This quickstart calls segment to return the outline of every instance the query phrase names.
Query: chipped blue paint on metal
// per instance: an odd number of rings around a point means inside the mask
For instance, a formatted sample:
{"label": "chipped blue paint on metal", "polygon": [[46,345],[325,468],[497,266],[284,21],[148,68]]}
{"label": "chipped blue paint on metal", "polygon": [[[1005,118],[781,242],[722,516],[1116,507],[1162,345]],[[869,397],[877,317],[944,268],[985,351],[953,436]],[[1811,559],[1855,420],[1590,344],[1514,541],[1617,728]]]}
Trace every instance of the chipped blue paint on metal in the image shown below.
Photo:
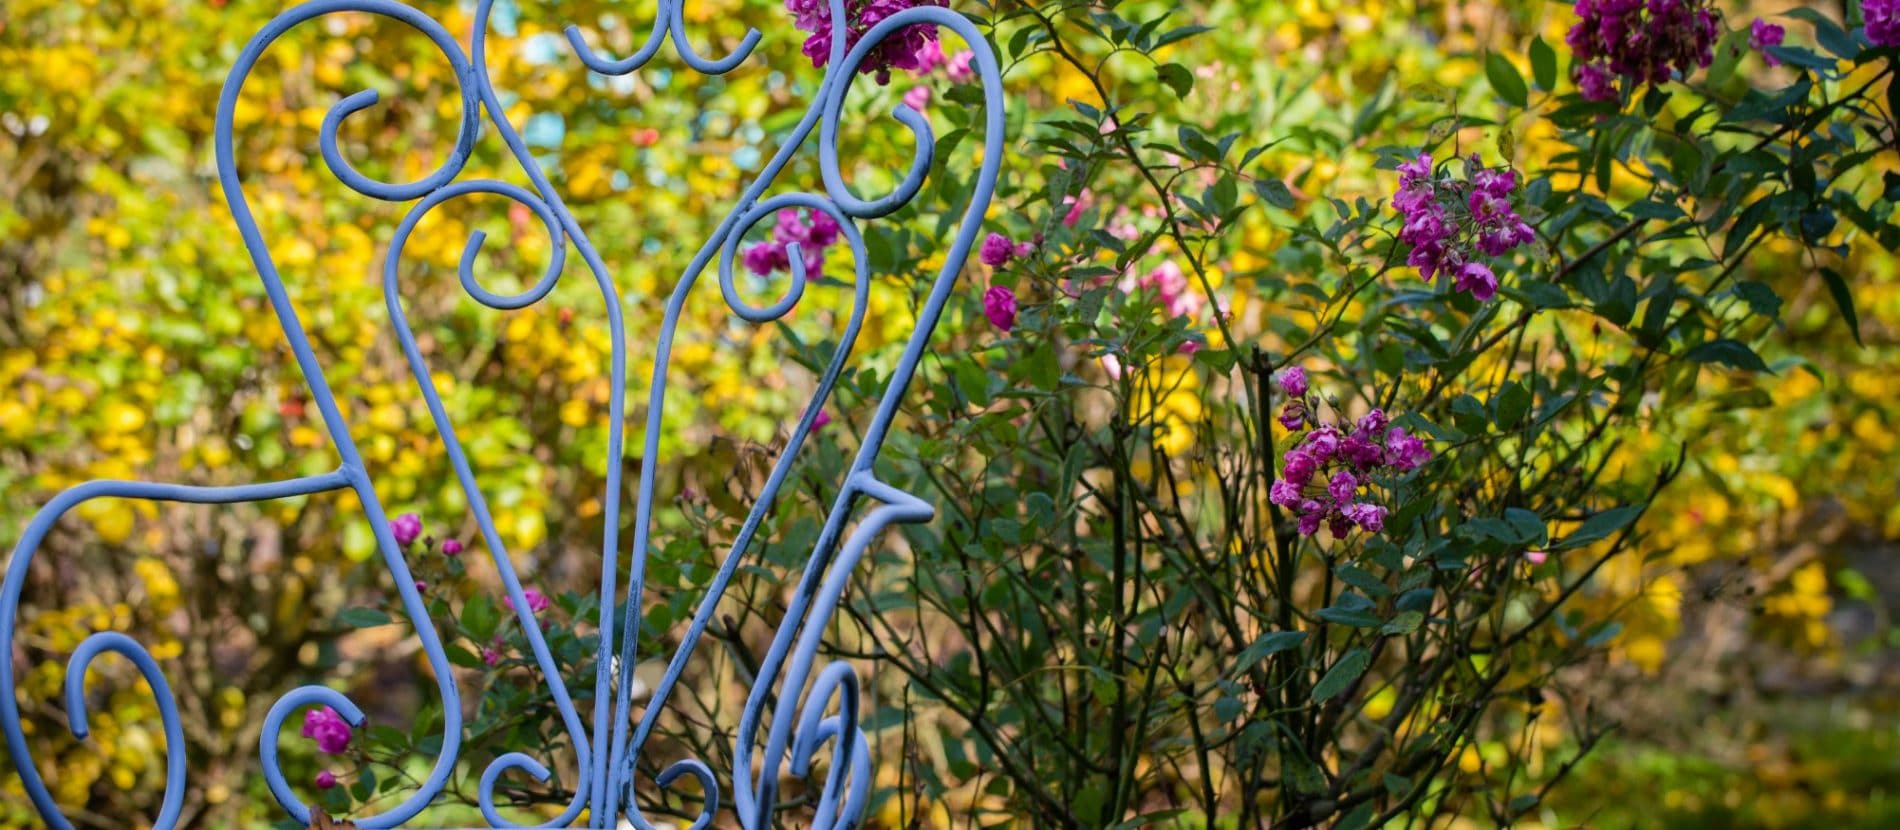
{"label": "chipped blue paint on metal", "polygon": [[[583,721],[543,637],[403,309],[398,271],[402,250],[420,218],[446,200],[478,192],[497,195],[528,207],[547,229],[552,254],[539,280],[518,295],[496,294],[477,282],[473,266],[485,237],[472,233],[459,266],[460,285],[477,301],[497,309],[518,309],[545,298],[563,273],[568,243],[578,251],[604,300],[612,346],[609,458],[625,459],[627,344],[619,294],[605,264],[506,116],[487,72],[485,46],[493,0],[479,0],[468,54],[444,27],[420,11],[392,0],[314,0],[270,20],[242,50],[220,95],[215,134],[218,175],[234,220],[340,459],[338,469],[321,475],[227,488],[94,480],[61,493],[32,519],[13,551],[0,590],[0,655],[12,655],[18,608],[30,559],[56,520],[94,497],[202,503],[253,502],[344,489],[356,494],[437,681],[444,717],[441,749],[431,772],[405,800],[377,815],[352,817],[361,828],[388,828],[410,822],[441,793],[458,761],[462,726],[460,689],[366,468],[243,192],[233,144],[233,115],[243,82],[272,41],[302,22],[337,12],[368,12],[406,23],[433,41],[460,80],[461,114],[454,150],[440,168],[415,182],[388,183],[361,174],[341,155],[336,136],[343,119],[378,102],[375,91],[356,92],[334,105],[320,124],[320,154],[339,181],[371,199],[413,203],[393,238],[383,277],[391,322],[580,762],[573,801],[545,826],[568,826],[586,812],[589,827],[614,827],[622,817],[639,830],[652,830],[634,798],[637,758],[848,357],[866,312],[868,256],[855,222],[887,216],[917,195],[931,166],[934,140],[925,117],[900,104],[893,116],[912,131],[916,153],[899,186],[879,198],[860,199],[843,183],[837,141],[843,101],[868,52],[905,25],[931,24],[952,30],[972,46],[985,100],[985,145],[969,205],[760,668],[740,718],[730,807],[744,828],[770,826],[781,762],[803,777],[824,743],[833,747],[829,772],[813,804],[814,828],[855,827],[866,808],[871,777],[869,747],[859,724],[859,685],[852,666],[841,661],[815,667],[820,637],[857,561],[890,525],[928,521],[934,511],[925,501],[877,479],[872,466],[991,201],[1003,156],[1004,116],[999,69],[980,30],[965,17],[936,6],[909,8],[868,29],[847,52],[844,38],[833,38],[826,76],[804,116],[687,266],[669,297],[657,337],[641,457],[656,458],[674,333],[687,295],[716,255],[720,291],[734,314],[755,324],[777,320],[797,302],[807,282],[802,256],[791,250],[789,288],[777,302],[760,308],[743,302],[733,284],[733,258],[744,232],[782,208],[824,211],[839,223],[857,264],[853,310],[815,394],[707,590],[637,723],[631,718],[632,672],[612,672],[613,664],[634,666],[637,618],[626,614],[617,649],[612,613],[622,600],[616,569],[620,498],[606,498],[599,584],[600,633],[591,725]],[[156,695],[166,738],[166,785],[156,827],[171,828],[179,817],[187,774],[181,722],[170,687],[148,650],[127,634],[101,631],[88,637],[70,658],[65,681],[69,724],[76,737],[88,734],[83,678],[93,658],[108,650],[132,660]],[[625,59],[600,56],[571,25],[566,36],[579,61],[594,72],[621,76],[641,70],[670,39],[682,61],[699,73],[722,74],[745,62],[762,36],[751,29],[731,55],[711,60],[696,53],[685,32],[684,0],[657,0],[658,12],[643,46]],[[365,722],[362,710],[341,692],[316,684],[289,691],[267,712],[259,752],[267,784],[290,818],[307,823],[312,812],[285,780],[277,740],[285,719],[310,706],[330,706],[355,726]],[[0,660],[0,730],[32,803],[50,826],[71,830],[30,757],[15,694],[17,681],[11,659]],[[534,188],[493,180],[461,180],[484,111]],[[655,465],[641,465],[625,604],[639,609],[655,491]],[[825,192],[761,196],[816,126]],[[551,773],[541,761],[518,751],[496,758],[482,773],[477,801],[494,827],[515,827],[496,810],[493,791],[500,777],[516,770],[545,781]],[[691,775],[706,795],[693,829],[708,826],[722,805],[717,774],[701,760],[676,761],[650,783],[662,788]],[[606,492],[621,493],[620,462],[606,464]],[[844,0],[829,0],[834,29],[846,28]],[[860,499],[876,504],[844,534]]]}

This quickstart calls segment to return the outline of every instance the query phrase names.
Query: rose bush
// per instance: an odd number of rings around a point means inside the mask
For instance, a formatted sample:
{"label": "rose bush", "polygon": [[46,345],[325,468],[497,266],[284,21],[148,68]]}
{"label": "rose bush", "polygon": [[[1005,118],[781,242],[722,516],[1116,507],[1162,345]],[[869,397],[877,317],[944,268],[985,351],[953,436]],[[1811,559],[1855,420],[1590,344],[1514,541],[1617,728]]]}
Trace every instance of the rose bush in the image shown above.
{"label": "rose bush", "polygon": [[[1892,73],[1900,14],[1885,0],[1775,14],[1698,0],[1392,4],[952,3],[982,22],[1006,68],[1012,148],[997,202],[879,475],[936,503],[937,522],[903,530],[865,564],[828,643],[832,657],[864,662],[880,826],[980,823],[1371,826],[1397,816],[1568,826],[1562,783],[1617,725],[1638,740],[1670,737],[1631,701],[1702,700],[1768,685],[1732,666],[1879,651],[1884,632],[1850,643],[1832,621],[1843,609],[1884,607],[1878,576],[1834,543],[1900,537],[1892,459],[1897,181]],[[94,476],[237,484],[329,469],[336,462],[206,180],[209,108],[234,46],[276,9],[123,0],[77,9],[26,0],[1,25],[0,140],[0,258],[18,278],[0,288],[0,429],[1,539],[62,487]],[[60,661],[89,630],[141,630],[181,692],[194,761],[188,816],[233,827],[275,816],[250,760],[264,709],[292,684],[319,679],[377,692],[361,730],[314,709],[286,726],[287,769],[333,814],[365,813],[404,794],[440,747],[441,714],[353,499],[313,496],[238,510],[92,505],[36,560],[16,663],[41,767],[61,800],[114,827],[154,809],[162,775],[150,698],[112,666],[86,743],[59,726]],[[510,749],[551,760],[552,781],[506,780],[510,814],[554,816],[572,784],[572,749],[489,564],[437,440],[383,328],[375,267],[399,213],[349,199],[309,158],[315,124],[340,95],[376,86],[390,115],[346,124],[345,154],[382,176],[414,179],[448,146],[455,100],[447,66],[400,24],[342,15],[287,36],[239,99],[240,156],[261,217],[375,478],[468,693],[464,760],[436,820],[467,821],[479,771]],[[604,2],[500,6],[491,63],[514,118],[588,229],[640,228],[601,242],[641,330],[687,256],[808,99],[834,33],[813,3],[690,2],[693,37],[723,54],[751,24],[768,33],[759,58],[705,86],[676,65],[614,80],[582,73],[558,37],[569,18],[620,55],[648,14]],[[528,212],[470,199],[445,206],[417,229],[408,301],[551,649],[576,694],[589,693],[605,453],[606,337],[598,302],[566,280],[547,304],[497,316],[456,294],[452,272],[468,229],[487,230],[496,280],[533,272],[549,253]],[[918,202],[863,229],[877,282],[861,350],[775,512],[656,741],[643,781],[680,756],[729,770],[737,699],[849,458],[967,189],[981,106],[965,44],[919,27],[887,42],[852,95],[850,175],[871,183],[902,169],[910,150],[884,114],[900,100],[933,120],[939,153]],[[787,210],[749,236],[743,263],[763,292],[796,264],[822,276],[782,327],[740,326],[716,300],[692,304],[677,348],[662,471],[640,653],[663,656],[738,524],[837,330],[847,258],[828,215]],[[643,793],[650,815],[694,815],[697,791]],[[849,40],[905,2],[853,2]],[[516,176],[496,142],[483,141],[472,172]],[[1853,820],[1876,808],[1816,800],[1810,811]],[[13,779],[0,817],[33,824]],[[430,9],[455,33],[472,24],[465,8]],[[635,395],[651,369],[634,349]],[[818,179],[809,154],[789,174]]]}

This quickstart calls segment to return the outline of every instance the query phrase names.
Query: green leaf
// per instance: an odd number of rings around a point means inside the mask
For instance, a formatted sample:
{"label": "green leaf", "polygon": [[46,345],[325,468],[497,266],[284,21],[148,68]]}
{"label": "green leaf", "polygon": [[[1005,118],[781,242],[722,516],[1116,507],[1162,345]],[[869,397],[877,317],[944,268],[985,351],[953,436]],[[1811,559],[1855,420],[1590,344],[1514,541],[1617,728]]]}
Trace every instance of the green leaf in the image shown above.
{"label": "green leaf", "polygon": [[1351,810],[1334,826],[1334,830],[1364,830],[1372,819],[1375,811],[1375,804],[1369,801],[1360,804]]}
{"label": "green leaf", "polygon": [[1485,72],[1492,87],[1506,102],[1518,107],[1525,107],[1528,102],[1528,92],[1525,82],[1513,64],[1499,53],[1487,53],[1485,61]]}
{"label": "green leaf", "polygon": [[1153,48],[1157,50],[1170,44],[1193,36],[1211,30],[1210,26],[1194,24],[1175,29],[1161,35],[1156,41]]}
{"label": "green leaf", "polygon": [[1863,345],[1854,300],[1842,275],[1831,268],[1823,267],[1821,271],[1825,283],[1837,307],[1850,328],[1857,345]]}
{"label": "green leaf", "polygon": [[1532,65],[1534,81],[1538,88],[1546,91],[1554,89],[1557,81],[1557,54],[1539,35],[1533,39],[1529,48],[1529,55]]}
{"label": "green leaf", "polygon": [[496,607],[487,594],[478,594],[464,606],[461,617],[461,624],[477,642],[486,642],[493,636],[499,617]]}
{"label": "green leaf", "polygon": [[1251,643],[1237,655],[1233,669],[1236,674],[1244,672],[1263,659],[1274,654],[1292,649],[1302,645],[1308,634],[1303,631],[1276,631],[1264,634]]}
{"label": "green leaf", "polygon": [[1157,78],[1171,89],[1180,98],[1186,98],[1192,90],[1194,84],[1193,73],[1182,65],[1175,63],[1168,63],[1157,66]]}
{"label": "green leaf", "polygon": [[1283,181],[1273,178],[1260,178],[1253,181],[1252,186],[1257,195],[1264,201],[1273,206],[1286,210],[1291,210],[1298,204]]}
{"label": "green leaf", "polygon": [[1417,611],[1403,611],[1379,628],[1381,633],[1391,635],[1398,635],[1409,634],[1417,630],[1424,620],[1424,613]]}
{"label": "green leaf", "polygon": [[1518,423],[1532,404],[1532,393],[1516,381],[1510,381],[1505,383],[1493,399],[1496,425],[1502,429],[1509,429]]}
{"label": "green leaf", "polygon": [[1372,597],[1382,597],[1390,594],[1393,590],[1381,580],[1372,574],[1356,566],[1348,564],[1335,569],[1336,575],[1344,582]]}
{"label": "green leaf", "polygon": [[1706,342],[1691,349],[1684,355],[1686,359],[1699,363],[1718,363],[1742,370],[1773,373],[1758,354],[1746,345],[1736,340],[1724,338]]}
{"label": "green leaf", "polygon": [[1505,518],[1518,533],[1518,542],[1534,547],[1541,546],[1547,542],[1547,529],[1542,518],[1535,513],[1526,509],[1513,507],[1505,510]]}
{"label": "green leaf", "polygon": [[1355,648],[1344,655],[1315,685],[1311,693],[1311,700],[1316,703],[1325,701],[1343,692],[1367,670],[1371,661],[1370,653],[1362,648]]}
{"label": "green leaf", "polygon": [[444,646],[445,655],[452,665],[470,669],[483,669],[485,665],[478,656],[459,644],[451,643]]}
{"label": "green leaf", "polygon": [[1784,12],[1788,16],[1799,19],[1812,25],[1817,42],[1839,57],[1846,59],[1854,59],[1861,51],[1861,44],[1837,23],[1820,10],[1803,6],[1797,6]]}
{"label": "green leaf", "polygon": [[1359,594],[1348,591],[1341,594],[1334,605],[1320,610],[1315,614],[1323,620],[1336,624],[1360,628],[1371,628],[1379,626],[1382,622],[1382,618],[1371,612],[1376,606],[1371,600]]}
{"label": "green leaf", "polygon": [[338,615],[338,621],[344,625],[354,628],[371,628],[390,624],[393,620],[388,614],[378,609],[363,607],[352,607],[342,610]]}
{"label": "green leaf", "polygon": [[1642,507],[1635,505],[1629,505],[1599,512],[1586,519],[1577,529],[1558,543],[1555,548],[1560,550],[1576,548],[1601,540],[1621,530],[1642,513]]}
{"label": "green leaf", "polygon": [[1754,314],[1774,320],[1778,319],[1782,301],[1772,288],[1761,282],[1750,280],[1743,280],[1737,283],[1734,290],[1737,296],[1744,300]]}

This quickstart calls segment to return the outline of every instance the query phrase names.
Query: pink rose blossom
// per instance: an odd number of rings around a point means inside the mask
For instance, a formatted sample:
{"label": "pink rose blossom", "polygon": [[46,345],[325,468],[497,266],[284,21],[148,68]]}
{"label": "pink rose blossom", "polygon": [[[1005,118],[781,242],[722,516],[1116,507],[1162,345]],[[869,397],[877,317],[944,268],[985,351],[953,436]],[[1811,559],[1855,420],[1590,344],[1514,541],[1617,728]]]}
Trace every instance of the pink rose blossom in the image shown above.
{"label": "pink rose blossom", "polygon": [[758,276],[764,276],[789,267],[789,253],[785,244],[774,242],[755,244],[745,249],[742,255],[743,262],[747,269]]}
{"label": "pink rose blossom", "polygon": [[1480,301],[1488,301],[1496,295],[1498,288],[1498,282],[1492,270],[1482,263],[1472,262],[1464,264],[1458,271],[1455,284],[1456,288],[1467,292]]}
{"label": "pink rose blossom", "polygon": [[961,51],[950,57],[945,66],[947,75],[952,82],[959,83],[968,83],[976,79],[976,71],[971,67],[975,56],[973,51],[967,49]]}
{"label": "pink rose blossom", "polygon": [[1779,25],[1769,23],[1760,18],[1756,18],[1751,25],[1749,42],[1751,48],[1762,54],[1766,63],[1771,66],[1781,66],[1782,60],[1769,51],[1769,47],[1782,45],[1785,37],[1785,28]]}
{"label": "pink rose blossom", "polygon": [[1016,321],[1018,310],[1016,297],[1009,288],[994,284],[983,294],[983,300],[985,315],[994,326],[1006,333],[1011,331]]}
{"label": "pink rose blossom", "polygon": [[464,544],[455,539],[446,539],[442,545],[442,553],[446,556],[454,557],[460,555],[464,549]]}
{"label": "pink rose blossom", "polygon": [[1900,47],[1900,0],[1863,0],[1862,9],[1865,25],[1865,34],[1869,42],[1876,46],[1885,48]]}
{"label": "pink rose blossom", "polygon": [[352,736],[352,728],[332,707],[322,706],[306,711],[301,732],[302,737],[313,739],[321,752],[329,754],[339,754],[346,750]]}
{"label": "pink rose blossom", "polygon": [[1062,224],[1066,227],[1074,227],[1079,221],[1087,209],[1092,206],[1094,199],[1092,191],[1087,188],[1083,188],[1078,195],[1072,195],[1065,197],[1065,205],[1069,206],[1062,220]]}
{"label": "pink rose blossom", "polygon": [[1336,503],[1345,504],[1352,502],[1358,486],[1358,482],[1350,471],[1341,471],[1334,474],[1328,483],[1328,493]]}
{"label": "pink rose blossom", "polygon": [[947,59],[942,50],[941,40],[933,38],[927,40],[919,49],[917,55],[918,68],[916,72],[923,74],[931,72],[947,63]]}
{"label": "pink rose blossom", "polygon": [[328,790],[334,788],[338,782],[337,778],[333,773],[328,770],[322,770],[316,774],[314,782],[316,787],[321,790]]}
{"label": "pink rose blossom", "polygon": [[906,92],[902,99],[904,104],[915,111],[922,112],[931,100],[932,96],[932,91],[930,87],[923,85],[916,85]]}
{"label": "pink rose blossom", "polygon": [[1274,382],[1284,394],[1291,398],[1303,398],[1308,390],[1308,380],[1306,372],[1302,367],[1292,366],[1282,369],[1273,376]]}
{"label": "pink rose blossom", "polygon": [[986,238],[980,248],[979,255],[980,261],[984,264],[994,268],[999,268],[1007,264],[1016,254],[1016,247],[1010,239],[999,233],[992,232]]}
{"label": "pink rose blossom", "polygon": [[415,513],[405,513],[389,521],[389,526],[397,542],[405,547],[413,543],[421,535],[423,525],[420,519]]}
{"label": "pink rose blossom", "polygon": [[1278,418],[1279,423],[1289,431],[1296,431],[1302,428],[1308,421],[1308,415],[1304,401],[1298,398],[1287,403],[1283,408]]}
{"label": "pink rose blossom", "polygon": [[[547,596],[535,589],[529,588],[524,590],[524,596],[531,614],[538,614],[550,607],[551,601]],[[516,610],[511,596],[503,596],[503,604],[511,611]]]}

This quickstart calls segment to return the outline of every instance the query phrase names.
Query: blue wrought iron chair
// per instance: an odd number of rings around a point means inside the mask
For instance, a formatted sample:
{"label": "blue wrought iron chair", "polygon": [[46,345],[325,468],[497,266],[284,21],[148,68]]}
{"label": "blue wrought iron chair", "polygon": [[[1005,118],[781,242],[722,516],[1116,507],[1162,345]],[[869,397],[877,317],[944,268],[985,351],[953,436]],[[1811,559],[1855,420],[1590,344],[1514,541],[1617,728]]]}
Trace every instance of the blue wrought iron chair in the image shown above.
{"label": "blue wrought iron chair", "polygon": [[[331,12],[368,12],[404,22],[430,38],[460,78],[461,117],[454,151],[438,170],[412,183],[388,183],[364,176],[341,155],[336,134],[343,119],[378,102],[375,91],[355,93],[334,105],[320,124],[320,153],[336,177],[359,194],[390,202],[413,202],[394,236],[382,276],[390,320],[579,760],[574,799],[548,826],[568,826],[586,812],[588,826],[653,828],[638,808],[634,764],[849,355],[866,311],[868,257],[855,222],[889,215],[917,195],[931,166],[934,144],[926,118],[901,104],[894,117],[912,131],[916,149],[910,168],[891,194],[861,199],[844,184],[837,147],[842,106],[856,73],[872,49],[905,26],[928,23],[951,30],[972,45],[985,103],[985,144],[968,207],[756,676],[741,715],[730,782],[732,814],[748,829],[771,824],[781,762],[805,777],[819,748],[831,743],[829,771],[812,806],[813,828],[854,827],[866,807],[871,779],[868,739],[858,725],[859,681],[848,662],[815,665],[822,633],[859,558],[889,525],[930,520],[931,505],[877,479],[872,466],[983,220],[1003,158],[1004,117],[999,68],[978,27],[959,14],[925,5],[879,21],[846,50],[846,38],[834,38],[823,84],[790,135],[689,263],[668,299],[655,347],[642,457],[656,459],[675,325],[698,276],[716,258],[721,292],[732,313],[755,324],[779,319],[799,301],[808,277],[795,248],[787,293],[768,307],[749,306],[734,287],[733,257],[746,230],[785,207],[822,211],[838,222],[857,262],[853,308],[816,391],[702,599],[638,722],[631,717],[633,671],[613,673],[612,665],[634,666],[637,618],[628,614],[616,641],[612,610],[623,601],[616,568],[620,498],[605,498],[599,591],[600,630],[591,725],[583,723],[539,628],[402,306],[397,279],[402,250],[418,222],[437,204],[472,193],[495,194],[528,207],[547,229],[553,254],[537,282],[517,295],[495,294],[477,281],[473,267],[484,237],[472,233],[459,264],[460,285],[476,300],[495,309],[521,309],[545,298],[562,275],[568,243],[578,251],[602,295],[611,341],[610,458],[625,458],[627,344],[620,299],[609,270],[506,116],[487,71],[484,48],[493,0],[478,1],[469,53],[432,17],[394,0],[313,0],[273,18],[242,50],[221,92],[215,128],[216,160],[224,196],[341,464],[330,473],[226,488],[101,479],[60,493],[29,522],[7,565],[0,597],[0,655],[12,655],[19,603],[31,559],[51,527],[74,507],[96,497],[201,503],[254,502],[344,489],[356,494],[436,679],[445,714],[440,754],[418,790],[381,814],[353,818],[363,828],[393,827],[412,820],[440,794],[457,764],[463,726],[456,679],[364,463],[252,214],[233,149],[233,115],[242,85],[264,51],[288,29]],[[101,652],[116,652],[136,665],[157,698],[166,742],[166,784],[156,827],[170,828],[179,821],[187,773],[182,726],[172,691],[150,652],[124,632],[99,632],[86,638],[71,657],[65,677],[66,709],[74,735],[87,736],[85,673]],[[685,34],[684,0],[657,0],[658,13],[644,44],[631,56],[615,60],[595,53],[570,26],[567,39],[586,68],[611,76],[635,72],[654,58],[669,38],[686,65],[704,74],[726,73],[748,59],[761,34],[750,30],[735,52],[716,61],[697,55]],[[290,818],[307,824],[313,810],[297,797],[280,766],[278,740],[285,719],[310,706],[330,706],[355,726],[364,723],[363,711],[343,693],[316,684],[289,691],[269,709],[259,752],[268,786]],[[70,829],[31,758],[16,697],[15,666],[0,658],[0,730],[33,805],[50,827]],[[533,186],[533,191],[498,180],[460,180],[484,112]],[[641,464],[625,603],[640,608],[658,464]],[[763,195],[816,126],[825,192]],[[495,759],[480,776],[479,807],[492,827],[514,826],[495,809],[494,788],[502,775],[518,770],[545,781],[551,773],[540,761],[516,751]],[[692,827],[708,826],[721,806],[718,777],[707,764],[690,758],[667,767],[651,784],[663,788],[688,775],[704,790],[704,808]],[[834,31],[846,28],[845,0],[829,0]],[[605,488],[621,493],[621,463],[607,463]],[[846,530],[861,499],[874,504]]]}

